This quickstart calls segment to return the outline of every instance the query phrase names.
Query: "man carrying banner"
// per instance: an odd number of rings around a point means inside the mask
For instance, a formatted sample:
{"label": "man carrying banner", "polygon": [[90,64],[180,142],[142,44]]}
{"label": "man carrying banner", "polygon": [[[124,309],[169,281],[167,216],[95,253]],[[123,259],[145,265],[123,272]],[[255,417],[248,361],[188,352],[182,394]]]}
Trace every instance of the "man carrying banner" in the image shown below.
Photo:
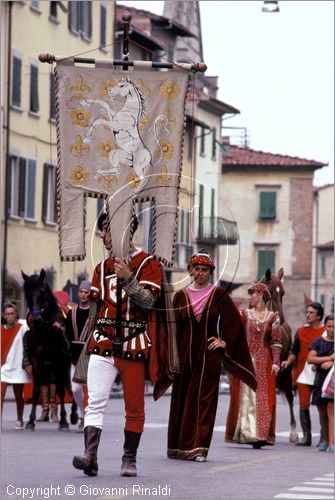
{"label": "man carrying banner", "polygon": [[[122,459],[121,476],[137,476],[136,455],[144,425],[145,416],[144,409],[144,395],[145,379],[149,378],[153,383],[169,377],[169,362],[165,363],[169,356],[166,352],[169,348],[163,333],[159,328],[166,328],[167,320],[159,322],[158,307],[158,296],[162,295],[163,273],[162,267],[158,261],[132,244],[131,249],[132,253],[129,266],[119,258],[108,258],[95,268],[92,280],[91,300],[96,302],[97,310],[92,334],[86,351],[90,354],[87,377],[88,392],[89,398],[85,413],[84,433],[85,445],[85,456],[74,456],[73,465],[76,469],[83,470],[86,475],[96,476],[98,471],[97,452],[103,425],[104,414],[115,378],[119,373],[123,384],[126,417],[124,431],[124,453]],[[112,242],[106,214],[99,216],[98,224],[105,247],[108,251]],[[118,317],[117,298],[117,287],[121,284],[122,318]],[[160,389],[156,383],[155,400],[159,397]],[[133,232],[137,227],[136,217],[133,221]],[[117,324],[121,321],[121,335],[118,331]]]}

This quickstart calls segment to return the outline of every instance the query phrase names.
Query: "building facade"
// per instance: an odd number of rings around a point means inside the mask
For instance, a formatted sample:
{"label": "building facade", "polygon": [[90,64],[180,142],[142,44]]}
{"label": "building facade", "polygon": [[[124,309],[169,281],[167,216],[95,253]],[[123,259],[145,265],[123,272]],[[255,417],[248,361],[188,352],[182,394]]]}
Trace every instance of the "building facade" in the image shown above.
{"label": "building facade", "polygon": [[229,146],[222,163],[221,192],[223,193],[222,200],[229,208],[236,222],[239,233],[239,255],[222,255],[220,260],[227,263],[224,272],[224,281],[228,283],[232,280],[241,286],[234,290],[233,297],[238,302],[247,303],[247,285],[251,282],[262,278],[267,268],[276,273],[281,267],[284,269],[285,289],[284,309],[287,320],[294,330],[304,320],[304,295],[309,293],[312,271],[313,221],[313,176],[315,170],[322,167],[323,163],[299,158],[273,154],[235,146]]}
{"label": "building facade", "polygon": [[53,289],[62,289],[67,286],[72,300],[72,291],[81,279],[91,276],[94,263],[102,257],[101,245],[94,230],[98,209],[96,200],[88,200],[87,221],[87,259],[82,262],[60,262],[58,250],[56,183],[56,167],[57,163],[55,82],[53,69],[51,65],[41,63],[38,58],[39,54],[45,52],[66,57],[85,53],[91,57],[113,58],[114,20],[114,2],[106,1],[62,1],[1,1],[2,67],[1,96],[2,141],[1,198],[1,242],[3,299],[15,299],[19,305],[20,313],[24,313],[21,270],[28,274],[39,272],[42,267],[46,270],[49,283]]}

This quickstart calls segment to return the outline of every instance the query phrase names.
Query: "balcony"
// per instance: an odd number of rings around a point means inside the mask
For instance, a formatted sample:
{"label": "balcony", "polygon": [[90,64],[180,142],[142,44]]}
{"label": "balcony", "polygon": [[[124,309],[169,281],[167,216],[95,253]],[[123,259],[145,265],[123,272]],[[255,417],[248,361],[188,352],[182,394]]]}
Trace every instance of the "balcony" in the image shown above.
{"label": "balcony", "polygon": [[196,239],[198,243],[201,243],[215,245],[223,245],[227,244],[232,245],[237,244],[239,237],[237,227],[235,222],[229,220],[222,217],[203,217],[199,222],[198,234]]}

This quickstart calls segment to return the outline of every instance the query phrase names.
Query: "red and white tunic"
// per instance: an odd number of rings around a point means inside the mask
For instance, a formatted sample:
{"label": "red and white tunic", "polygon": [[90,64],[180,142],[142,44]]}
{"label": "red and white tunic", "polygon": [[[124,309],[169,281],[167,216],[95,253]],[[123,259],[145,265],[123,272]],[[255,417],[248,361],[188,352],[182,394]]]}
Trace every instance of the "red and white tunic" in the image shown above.
{"label": "red and white tunic", "polygon": [[[116,333],[115,326],[110,325],[108,320],[116,320],[117,286],[117,277],[115,272],[113,259],[108,258],[95,268],[92,280],[91,293],[91,299],[103,301],[97,313],[96,325],[88,347],[88,353],[110,357],[112,353],[112,340],[103,335],[104,331],[113,337]],[[142,309],[131,300],[124,289],[122,289],[122,321],[125,322],[121,330],[121,334],[124,339],[138,330],[138,335],[123,343],[123,359],[135,360],[146,359],[151,342],[148,333],[147,325],[148,315],[147,311]],[[160,294],[162,279],[161,265],[153,257],[139,249],[133,255],[129,266],[133,275],[141,285],[155,295]]]}

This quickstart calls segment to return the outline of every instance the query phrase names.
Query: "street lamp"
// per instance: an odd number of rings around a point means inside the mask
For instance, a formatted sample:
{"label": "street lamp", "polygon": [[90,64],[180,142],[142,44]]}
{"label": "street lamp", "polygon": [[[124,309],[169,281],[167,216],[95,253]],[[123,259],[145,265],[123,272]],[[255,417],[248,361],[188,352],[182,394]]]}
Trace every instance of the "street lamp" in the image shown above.
{"label": "street lamp", "polygon": [[275,12],[279,12],[279,8],[278,1],[266,0],[264,0],[262,10],[262,12],[271,13]]}

